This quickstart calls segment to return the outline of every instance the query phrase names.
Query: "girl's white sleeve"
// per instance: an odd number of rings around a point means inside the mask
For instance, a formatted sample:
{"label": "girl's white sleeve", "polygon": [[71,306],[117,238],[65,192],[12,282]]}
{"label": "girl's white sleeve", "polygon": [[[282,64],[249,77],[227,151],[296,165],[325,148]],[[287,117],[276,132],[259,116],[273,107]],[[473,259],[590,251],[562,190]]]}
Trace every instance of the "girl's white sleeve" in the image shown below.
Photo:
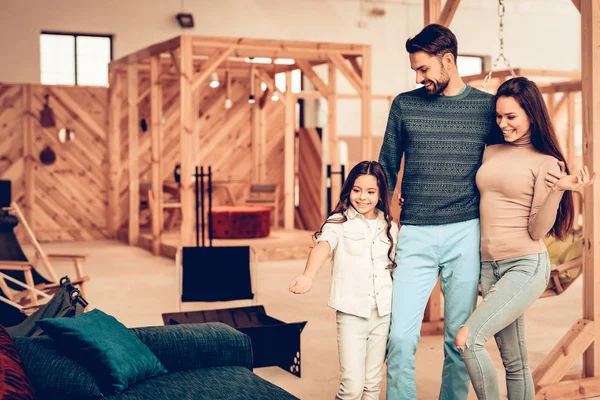
{"label": "girl's white sleeve", "polygon": [[343,234],[343,227],[341,223],[337,223],[327,222],[323,226],[321,235],[316,239],[317,244],[318,243],[327,241],[330,244],[331,254],[336,248],[340,238]]}

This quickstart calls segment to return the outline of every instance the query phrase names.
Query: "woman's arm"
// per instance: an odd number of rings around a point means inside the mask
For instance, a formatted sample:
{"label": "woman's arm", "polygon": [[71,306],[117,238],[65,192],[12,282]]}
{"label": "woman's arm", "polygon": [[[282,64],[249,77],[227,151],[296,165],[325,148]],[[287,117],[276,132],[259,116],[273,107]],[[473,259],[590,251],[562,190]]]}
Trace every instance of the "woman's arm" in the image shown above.
{"label": "woman's arm", "polygon": [[559,166],[556,160],[549,160],[541,165],[535,180],[533,199],[530,214],[528,228],[529,233],[532,239],[538,240],[546,236],[554,224],[558,208],[560,204],[563,194],[563,190],[558,190],[546,184],[546,177],[549,172],[560,172]]}

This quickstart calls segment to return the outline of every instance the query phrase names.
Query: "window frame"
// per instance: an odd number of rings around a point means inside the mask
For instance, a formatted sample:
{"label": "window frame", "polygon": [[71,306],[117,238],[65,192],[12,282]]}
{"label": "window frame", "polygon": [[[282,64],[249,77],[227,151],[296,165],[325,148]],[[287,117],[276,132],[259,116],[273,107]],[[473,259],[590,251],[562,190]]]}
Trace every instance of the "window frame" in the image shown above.
{"label": "window frame", "polygon": [[[74,46],[73,50],[74,60],[74,85],[79,87],[78,78],[78,73],[77,50],[77,38],[81,36],[82,37],[93,37],[108,38],[110,42],[110,57],[109,61],[113,61],[113,45],[114,47],[113,41],[114,35],[112,34],[85,33],[81,32],[74,32],[54,31],[42,30],[40,33],[40,38],[42,34],[43,35],[70,36],[74,38]],[[40,67],[40,77],[42,72]],[[40,47],[40,54],[42,50]]]}

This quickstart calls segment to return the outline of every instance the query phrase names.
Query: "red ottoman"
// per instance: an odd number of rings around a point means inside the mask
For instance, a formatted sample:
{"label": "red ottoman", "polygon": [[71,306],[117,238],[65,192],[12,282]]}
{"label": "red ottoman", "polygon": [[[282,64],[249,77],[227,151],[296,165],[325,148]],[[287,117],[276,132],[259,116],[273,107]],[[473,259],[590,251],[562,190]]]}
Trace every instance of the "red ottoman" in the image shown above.
{"label": "red ottoman", "polygon": [[269,236],[270,232],[270,209],[265,207],[252,207],[222,206],[212,208],[212,238],[223,239],[252,238],[260,238]]}

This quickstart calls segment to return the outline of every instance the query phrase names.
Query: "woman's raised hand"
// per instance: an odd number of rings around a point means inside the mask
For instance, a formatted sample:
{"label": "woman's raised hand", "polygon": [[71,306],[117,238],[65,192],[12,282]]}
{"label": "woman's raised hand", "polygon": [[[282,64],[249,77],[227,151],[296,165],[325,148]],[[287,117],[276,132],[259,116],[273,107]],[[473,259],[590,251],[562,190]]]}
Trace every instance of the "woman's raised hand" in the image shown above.
{"label": "woman's raised hand", "polygon": [[567,174],[566,171],[565,163],[559,160],[558,164],[561,172],[549,171],[545,179],[547,186],[561,192],[565,190],[577,191],[586,186],[593,184],[596,177],[596,173],[592,173],[591,177],[587,166],[582,167],[577,174]]}

